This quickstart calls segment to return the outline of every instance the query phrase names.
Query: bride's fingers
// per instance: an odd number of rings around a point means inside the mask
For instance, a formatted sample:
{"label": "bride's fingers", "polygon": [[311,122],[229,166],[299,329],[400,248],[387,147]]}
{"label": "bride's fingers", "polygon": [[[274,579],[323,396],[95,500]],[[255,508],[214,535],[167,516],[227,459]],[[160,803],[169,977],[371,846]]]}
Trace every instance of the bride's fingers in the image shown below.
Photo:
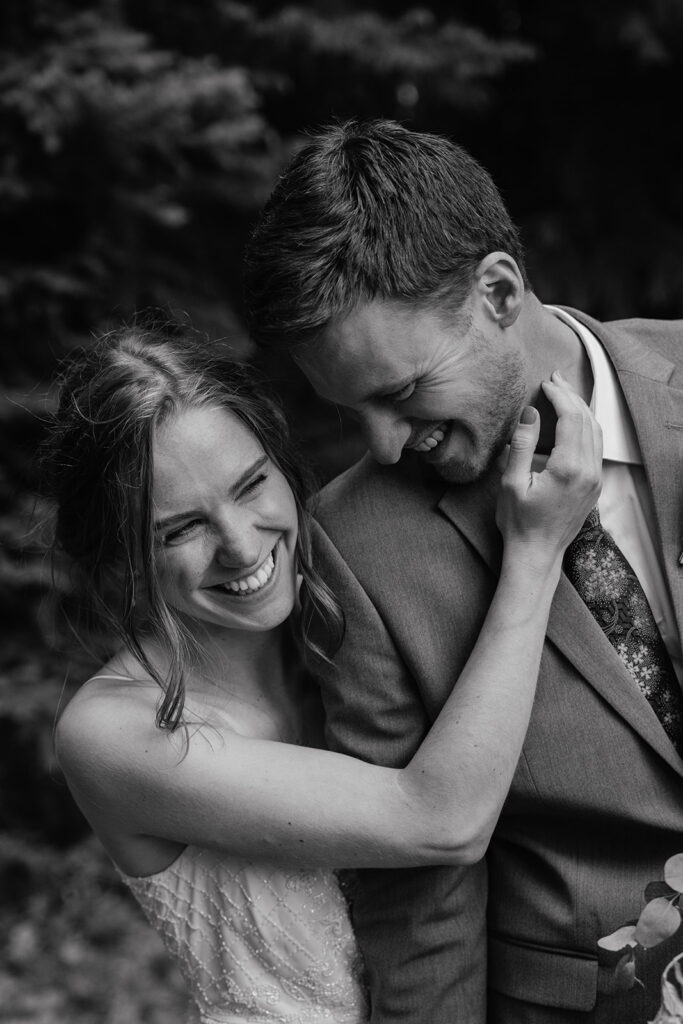
{"label": "bride's fingers", "polygon": [[514,486],[520,486],[524,491],[529,487],[532,460],[538,441],[540,429],[540,417],[536,409],[531,406],[525,406],[510,440],[510,450],[505,475],[508,482]]}
{"label": "bride's fingers", "polygon": [[559,470],[564,468],[571,473],[582,467],[587,468],[587,463],[594,467],[600,467],[602,459],[602,430],[584,401],[559,373],[554,372],[550,381],[544,381],[542,385],[545,394],[552,404],[558,417],[555,435],[555,444],[549,459],[549,467]]}

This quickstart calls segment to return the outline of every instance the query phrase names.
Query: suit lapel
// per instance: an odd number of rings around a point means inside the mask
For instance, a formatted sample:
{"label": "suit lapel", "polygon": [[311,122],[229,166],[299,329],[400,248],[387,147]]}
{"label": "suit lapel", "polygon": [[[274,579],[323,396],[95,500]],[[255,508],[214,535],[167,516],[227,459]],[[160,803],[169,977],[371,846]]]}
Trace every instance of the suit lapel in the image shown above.
{"label": "suit lapel", "polygon": [[[634,425],[642,453],[653,505],[662,565],[672,598],[679,634],[683,637],[683,571],[679,563],[683,537],[683,482],[681,477],[683,462],[683,392],[670,384],[677,368],[669,359],[647,346],[624,326],[604,325],[571,308],[570,313],[582,322],[598,337],[614,364]],[[634,727],[683,776],[683,762],[673,750],[650,707],[632,685],[628,691],[614,693],[611,702]],[[618,679],[611,674],[606,683],[608,689]]]}
{"label": "suit lapel", "polygon": [[473,484],[452,486],[447,489],[437,504],[438,510],[461,532],[491,570],[497,576],[500,569],[502,553],[502,539],[495,521],[495,511],[497,494],[500,478],[500,471],[495,467],[485,477]]}
{"label": "suit lapel", "polygon": [[663,565],[673,602],[680,635],[683,635],[683,570],[679,562],[683,539],[683,391],[671,388],[664,383],[624,372],[620,377],[624,393],[633,416],[653,500]]}
{"label": "suit lapel", "polygon": [[548,623],[547,637],[621,717],[683,777],[683,762],[678,756],[651,707],[636,685],[630,674],[572,585],[563,573],[557,588]]}
{"label": "suit lapel", "polygon": [[[549,616],[547,637],[621,717],[676,770],[683,776],[683,764],[665,734],[655,714],[572,585],[562,573]],[[645,424],[633,413],[645,460],[652,465],[650,481],[658,512],[661,535],[668,538],[662,545],[672,566],[680,627],[680,587],[677,545],[680,534],[672,525],[680,514],[680,448],[683,441],[683,430],[669,429],[677,445],[669,445],[676,451],[661,453],[663,425]],[[499,475],[495,469],[474,485],[449,487],[437,504],[438,509],[465,537],[493,573],[499,573],[503,543],[496,526],[494,514]],[[645,366],[659,378],[642,385],[632,381],[623,387],[630,406],[631,391],[638,391],[637,407],[646,406],[657,421],[665,408],[673,423],[683,424],[683,410],[668,393],[672,391],[666,383],[673,369],[672,364],[653,353],[645,355],[639,346],[637,366]],[[582,319],[611,350],[602,326],[580,315]]]}
{"label": "suit lapel", "polygon": [[669,385],[676,368],[669,360],[609,326],[604,326],[572,311],[589,327],[602,342],[613,362],[633,421],[643,457],[646,474],[652,497],[663,569],[669,586],[680,635],[683,639],[683,569],[680,562],[683,545],[683,390]]}

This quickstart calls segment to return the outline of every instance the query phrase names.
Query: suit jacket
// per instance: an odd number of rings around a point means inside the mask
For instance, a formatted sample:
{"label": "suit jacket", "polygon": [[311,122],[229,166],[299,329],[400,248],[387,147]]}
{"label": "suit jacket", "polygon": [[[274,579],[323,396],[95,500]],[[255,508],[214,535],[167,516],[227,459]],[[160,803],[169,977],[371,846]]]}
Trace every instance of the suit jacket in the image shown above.
{"label": "suit jacket", "polygon": [[[645,986],[619,992],[610,963],[599,963],[597,940],[640,916],[648,883],[662,878],[664,861],[683,850],[683,765],[646,700],[569,581],[562,575],[551,610],[533,714],[514,780],[485,860],[476,866],[357,872],[352,886],[354,922],[370,975],[374,1022],[412,1024],[481,1024],[486,1018],[486,980],[491,1024],[574,1022],[644,1024],[657,1012],[662,967],[683,947],[683,927],[672,939],[648,951],[637,950],[637,974]],[[377,764],[405,765],[442,706],[470,653],[495,588],[502,547],[494,518],[498,474],[492,472],[475,484],[451,486],[426,478],[417,458],[407,454],[396,466],[379,466],[367,457],[321,491],[317,510],[316,555],[321,571],[335,591],[346,614],[346,636],[332,667],[320,668],[330,746]],[[681,632],[683,625],[683,480],[683,322],[633,320],[600,324],[570,309],[598,336],[614,363],[635,424],[654,501],[662,563]]]}

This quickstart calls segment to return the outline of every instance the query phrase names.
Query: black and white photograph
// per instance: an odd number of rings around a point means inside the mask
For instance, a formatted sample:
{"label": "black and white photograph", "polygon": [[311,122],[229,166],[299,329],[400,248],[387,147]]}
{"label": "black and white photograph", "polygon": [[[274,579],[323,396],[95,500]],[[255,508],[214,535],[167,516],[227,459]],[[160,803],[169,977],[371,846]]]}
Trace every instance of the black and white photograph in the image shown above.
{"label": "black and white photograph", "polygon": [[0,867],[0,1024],[683,1024],[683,3],[679,0],[427,0],[426,4],[347,0],[5,0],[0,11]]}

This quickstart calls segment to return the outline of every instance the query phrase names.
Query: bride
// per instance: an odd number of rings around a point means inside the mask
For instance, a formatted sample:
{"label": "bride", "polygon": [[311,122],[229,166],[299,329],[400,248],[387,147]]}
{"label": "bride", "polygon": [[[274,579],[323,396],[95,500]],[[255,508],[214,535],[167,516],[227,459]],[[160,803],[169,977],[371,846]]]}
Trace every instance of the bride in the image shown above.
{"label": "bride", "polygon": [[505,541],[502,574],[480,637],[444,708],[411,761],[402,770],[379,767],[324,749],[321,711],[304,656],[333,658],[344,617],[312,563],[303,473],[290,448],[282,416],[251,374],[209,346],[133,327],[116,332],[69,361],[61,381],[60,403],[46,451],[50,490],[56,502],[56,549],[69,559],[82,590],[85,619],[102,623],[119,637],[121,648],[76,694],[62,714],[56,730],[57,756],[75,800],[186,977],[198,1020],[205,1024],[262,1024],[266,1022],[359,1024],[369,1018],[361,966],[334,868],[472,863],[483,856],[514,771],[529,718],[545,628],[565,549],[598,497],[601,456],[600,431],[582,400],[559,378],[543,386],[558,415],[557,444],[542,474],[530,472],[539,426],[538,413],[528,407],[515,431],[500,494],[497,520]]}

